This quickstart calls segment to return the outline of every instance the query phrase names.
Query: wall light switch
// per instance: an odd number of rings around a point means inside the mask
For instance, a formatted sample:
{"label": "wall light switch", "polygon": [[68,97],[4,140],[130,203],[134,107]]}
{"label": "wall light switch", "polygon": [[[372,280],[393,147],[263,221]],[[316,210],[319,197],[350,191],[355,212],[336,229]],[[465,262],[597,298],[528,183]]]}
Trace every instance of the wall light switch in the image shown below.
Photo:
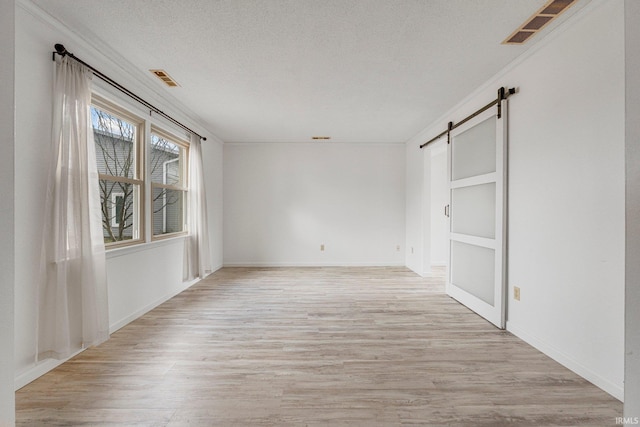
{"label": "wall light switch", "polygon": [[325,250],[325,246],[326,245],[322,244],[320,246],[320,251],[324,251]]}
{"label": "wall light switch", "polygon": [[400,245],[397,245],[396,248],[397,251],[400,251]]}
{"label": "wall light switch", "polygon": [[520,301],[520,288],[518,287],[514,287],[514,299],[518,301]]}

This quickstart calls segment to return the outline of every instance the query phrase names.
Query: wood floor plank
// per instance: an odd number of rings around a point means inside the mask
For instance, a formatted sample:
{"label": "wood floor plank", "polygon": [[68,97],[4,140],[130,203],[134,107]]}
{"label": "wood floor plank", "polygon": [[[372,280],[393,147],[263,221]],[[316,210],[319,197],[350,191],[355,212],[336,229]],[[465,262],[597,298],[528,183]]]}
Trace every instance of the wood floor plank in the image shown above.
{"label": "wood floor plank", "polygon": [[443,277],[421,278],[404,268],[224,268],[115,333],[108,342],[88,350],[16,392],[17,426],[59,425],[190,426],[570,426],[613,426],[623,410],[620,402],[510,334],[497,329],[444,294]]}

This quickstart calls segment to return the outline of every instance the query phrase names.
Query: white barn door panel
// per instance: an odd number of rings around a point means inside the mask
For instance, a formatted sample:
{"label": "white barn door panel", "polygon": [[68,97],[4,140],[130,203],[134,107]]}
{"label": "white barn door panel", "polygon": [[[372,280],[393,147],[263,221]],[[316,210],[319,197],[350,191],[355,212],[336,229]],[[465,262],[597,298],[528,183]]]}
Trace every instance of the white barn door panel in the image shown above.
{"label": "white barn door panel", "polygon": [[505,282],[506,212],[505,208],[507,131],[506,124],[506,108],[502,108],[501,118],[497,116],[495,108],[491,108],[451,131],[448,149],[448,170],[450,203],[449,212],[449,266],[446,290],[448,294],[498,327],[504,329],[506,308]]}

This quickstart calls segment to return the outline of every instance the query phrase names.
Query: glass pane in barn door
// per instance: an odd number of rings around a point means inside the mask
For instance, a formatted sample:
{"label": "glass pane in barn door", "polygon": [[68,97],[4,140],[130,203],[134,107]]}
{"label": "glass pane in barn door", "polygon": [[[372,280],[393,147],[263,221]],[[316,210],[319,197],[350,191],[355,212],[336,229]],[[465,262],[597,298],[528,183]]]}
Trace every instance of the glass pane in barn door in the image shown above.
{"label": "glass pane in barn door", "polygon": [[496,108],[488,110],[451,132],[451,139],[448,147],[450,204],[449,231],[449,268],[447,286],[447,293],[501,329],[505,327],[505,291],[504,280],[505,214],[506,128],[506,107],[501,118],[497,119]]}

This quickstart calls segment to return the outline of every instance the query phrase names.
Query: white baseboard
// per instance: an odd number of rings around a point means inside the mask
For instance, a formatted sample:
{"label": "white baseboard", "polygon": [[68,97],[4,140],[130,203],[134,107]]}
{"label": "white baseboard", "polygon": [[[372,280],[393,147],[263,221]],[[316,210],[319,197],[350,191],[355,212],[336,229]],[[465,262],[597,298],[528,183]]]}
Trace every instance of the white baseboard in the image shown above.
{"label": "white baseboard", "polygon": [[327,263],[321,262],[317,263],[301,262],[224,262],[224,267],[262,267],[266,268],[271,267],[404,267],[406,263],[402,262],[381,263],[369,262],[341,263]]}
{"label": "white baseboard", "polygon": [[68,358],[63,360],[51,359],[46,359],[34,364],[33,366],[17,375],[14,380],[14,388],[16,391],[65,362],[85,350],[81,349],[74,353]]}
{"label": "white baseboard", "polygon": [[[63,360],[49,359],[44,360],[36,364],[15,376],[14,385],[16,391],[43,375],[85,350],[80,350],[68,358]],[[199,278],[194,280],[182,283],[180,287],[157,300],[151,303],[131,314],[117,321],[110,324],[110,334],[115,332],[165,302],[197,283],[200,279]],[[218,267],[212,271],[216,271],[222,267]]]}
{"label": "white baseboard", "polygon": [[179,288],[169,293],[155,301],[127,316],[111,324],[109,329],[111,334],[147,313],[192,286],[202,279],[198,278],[187,282],[183,282]]}
{"label": "white baseboard", "polygon": [[543,340],[527,332],[512,322],[507,321],[506,328],[508,331],[559,363],[603,390],[620,401],[624,401],[624,386],[612,382],[594,372],[560,350],[549,344]]}

